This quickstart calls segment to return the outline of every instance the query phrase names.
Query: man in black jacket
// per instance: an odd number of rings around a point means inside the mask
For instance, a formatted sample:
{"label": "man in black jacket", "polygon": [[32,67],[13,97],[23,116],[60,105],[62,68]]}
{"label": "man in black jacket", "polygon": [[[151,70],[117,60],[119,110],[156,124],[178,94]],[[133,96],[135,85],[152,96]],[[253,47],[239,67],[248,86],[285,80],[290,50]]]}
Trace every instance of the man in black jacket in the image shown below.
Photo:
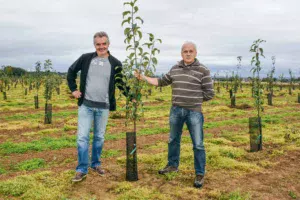
{"label": "man in black jacket", "polygon": [[[89,146],[89,134],[92,122],[94,121],[94,136],[93,140],[91,162],[90,167],[100,175],[104,175],[104,171],[101,167],[100,157],[102,152],[104,141],[104,136],[108,119],[109,111],[113,111],[116,110],[115,88],[115,83],[122,92],[127,97],[129,88],[125,88],[122,78],[121,70],[122,65],[120,61],[111,55],[108,49],[110,44],[108,35],[104,32],[97,32],[94,36],[94,44],[96,52],[84,54],[73,63],[69,68],[67,78],[69,87],[74,97],[78,99],[78,128],[77,137],[78,159],[78,165],[76,168],[76,174],[72,181],[77,182],[82,181],[86,176],[88,172],[89,160],[88,156]],[[76,79],[78,71],[81,71],[80,80],[80,90],[77,89]]]}

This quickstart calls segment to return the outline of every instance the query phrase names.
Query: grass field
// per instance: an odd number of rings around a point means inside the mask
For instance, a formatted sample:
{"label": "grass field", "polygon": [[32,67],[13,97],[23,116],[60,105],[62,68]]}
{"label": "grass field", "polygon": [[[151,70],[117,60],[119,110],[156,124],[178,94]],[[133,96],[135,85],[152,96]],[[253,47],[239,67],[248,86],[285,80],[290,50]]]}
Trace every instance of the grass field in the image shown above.
{"label": "grass field", "polygon": [[45,200],[62,199],[68,200],[91,199],[208,199],[232,200],[249,199],[300,199],[300,105],[297,101],[299,89],[293,90],[293,94],[289,96],[287,88],[280,90],[275,88],[273,106],[266,105],[266,98],[262,117],[263,125],[263,151],[257,152],[250,152],[248,118],[256,115],[249,87],[245,87],[236,94],[236,108],[230,108],[229,92],[221,86],[221,92],[216,94],[213,100],[204,103],[203,110],[205,121],[204,127],[207,162],[205,184],[202,189],[193,189],[194,170],[192,144],[186,126],[182,138],[179,173],[160,175],[156,172],[167,164],[167,149],[169,128],[168,117],[171,104],[171,87],[166,87],[161,91],[152,87],[152,95],[144,100],[144,117],[138,122],[137,133],[137,143],[139,180],[135,182],[125,182],[126,162],[126,131],[131,131],[133,126],[125,127],[124,98],[118,100],[118,108],[116,112],[111,112],[105,137],[104,151],[102,155],[103,168],[108,172],[103,178],[90,171],[85,181],[75,184],[70,181],[74,175],[77,162],[76,135],[77,127],[77,105],[64,83],[60,95],[54,94],[52,102],[53,108],[53,122],[49,125],[44,125],[44,101],[40,92],[40,109],[34,109],[34,91],[25,96],[20,86],[7,91],[7,101],[0,97],[0,199],[26,199],[30,200],[41,199]]}

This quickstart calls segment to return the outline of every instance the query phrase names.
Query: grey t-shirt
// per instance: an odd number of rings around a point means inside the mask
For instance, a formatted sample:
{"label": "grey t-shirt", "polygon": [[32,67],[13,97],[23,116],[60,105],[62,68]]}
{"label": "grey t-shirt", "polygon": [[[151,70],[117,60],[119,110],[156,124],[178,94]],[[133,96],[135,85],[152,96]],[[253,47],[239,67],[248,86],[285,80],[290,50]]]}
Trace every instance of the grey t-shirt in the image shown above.
{"label": "grey t-shirt", "polygon": [[111,65],[108,59],[108,58],[95,57],[91,61],[87,77],[85,94],[83,103],[87,106],[92,107],[103,108],[108,109],[109,107],[109,98],[108,94],[110,77],[111,73]]}

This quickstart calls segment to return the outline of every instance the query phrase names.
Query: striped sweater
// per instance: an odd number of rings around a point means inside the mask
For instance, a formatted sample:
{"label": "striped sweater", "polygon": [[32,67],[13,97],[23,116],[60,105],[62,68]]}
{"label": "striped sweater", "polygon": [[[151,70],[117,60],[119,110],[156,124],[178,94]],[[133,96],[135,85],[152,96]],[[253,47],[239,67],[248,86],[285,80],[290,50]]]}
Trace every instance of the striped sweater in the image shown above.
{"label": "striped sweater", "polygon": [[166,86],[171,84],[172,90],[172,105],[182,107],[194,111],[202,112],[202,105],[203,101],[207,101],[213,98],[214,94],[212,77],[211,78],[209,69],[203,65],[195,58],[195,62],[191,64],[186,66],[183,61],[178,62],[175,66],[172,67],[170,71],[161,78],[158,79],[158,86]]}

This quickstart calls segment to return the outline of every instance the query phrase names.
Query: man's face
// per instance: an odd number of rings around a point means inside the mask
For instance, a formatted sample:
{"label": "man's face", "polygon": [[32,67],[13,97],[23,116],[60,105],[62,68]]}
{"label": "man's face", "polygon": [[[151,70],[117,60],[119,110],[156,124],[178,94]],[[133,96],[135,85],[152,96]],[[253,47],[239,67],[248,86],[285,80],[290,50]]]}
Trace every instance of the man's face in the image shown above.
{"label": "man's face", "polygon": [[181,54],[182,57],[186,65],[187,64],[192,64],[195,60],[197,53],[197,52],[193,45],[191,44],[185,44],[182,49]]}
{"label": "man's face", "polygon": [[98,56],[106,56],[108,51],[109,44],[107,40],[107,37],[103,36],[105,37],[96,37],[94,40],[94,45],[97,52]]}

